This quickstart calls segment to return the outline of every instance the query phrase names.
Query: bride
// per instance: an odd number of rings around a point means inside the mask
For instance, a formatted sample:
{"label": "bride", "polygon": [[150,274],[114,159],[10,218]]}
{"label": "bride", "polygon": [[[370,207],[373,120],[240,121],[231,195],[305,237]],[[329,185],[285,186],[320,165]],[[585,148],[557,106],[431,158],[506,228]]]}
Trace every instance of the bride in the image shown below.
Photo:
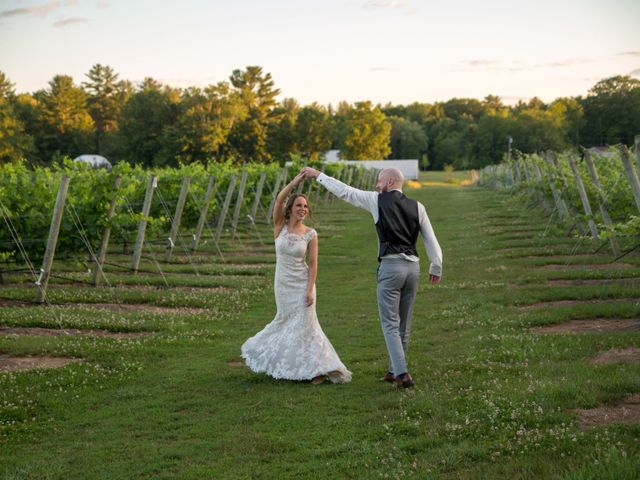
{"label": "bride", "polygon": [[307,197],[302,194],[290,195],[294,188],[305,178],[300,174],[279,192],[273,212],[273,218],[276,255],[276,265],[274,286],[277,311],[275,318],[262,330],[245,342],[241,348],[242,356],[253,372],[265,373],[277,379],[300,380],[310,380],[314,385],[328,380],[334,383],[348,383],[352,375],[341,361],[319,324],[315,310],[318,243],[317,234],[315,230],[304,225],[304,220],[310,213]]}

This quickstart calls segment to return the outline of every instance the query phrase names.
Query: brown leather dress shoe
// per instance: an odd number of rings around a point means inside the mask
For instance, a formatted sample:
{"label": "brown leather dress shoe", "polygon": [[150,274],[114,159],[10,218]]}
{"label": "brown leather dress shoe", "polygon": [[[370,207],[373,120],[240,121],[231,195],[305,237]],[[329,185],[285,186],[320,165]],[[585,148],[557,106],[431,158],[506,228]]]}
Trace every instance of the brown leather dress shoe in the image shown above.
{"label": "brown leather dress shoe", "polygon": [[409,388],[414,386],[414,384],[413,380],[411,376],[408,372],[405,373],[397,376],[395,379],[396,386],[400,388]]}
{"label": "brown leather dress shoe", "polygon": [[314,385],[318,385],[323,383],[329,379],[327,375],[318,375],[312,379],[310,383]]}
{"label": "brown leather dress shoe", "polygon": [[395,377],[391,372],[387,372],[382,379],[384,382],[393,383],[395,382]]}

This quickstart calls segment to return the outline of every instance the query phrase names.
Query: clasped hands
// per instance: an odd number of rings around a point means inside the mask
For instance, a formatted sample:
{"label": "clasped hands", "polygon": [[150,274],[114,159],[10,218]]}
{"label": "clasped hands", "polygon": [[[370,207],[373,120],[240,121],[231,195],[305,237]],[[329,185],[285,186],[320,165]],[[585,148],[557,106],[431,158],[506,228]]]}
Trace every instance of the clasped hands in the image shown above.
{"label": "clasped hands", "polygon": [[320,173],[318,170],[311,167],[303,167],[299,173],[296,177],[296,183],[298,183],[308,178],[317,178]]}

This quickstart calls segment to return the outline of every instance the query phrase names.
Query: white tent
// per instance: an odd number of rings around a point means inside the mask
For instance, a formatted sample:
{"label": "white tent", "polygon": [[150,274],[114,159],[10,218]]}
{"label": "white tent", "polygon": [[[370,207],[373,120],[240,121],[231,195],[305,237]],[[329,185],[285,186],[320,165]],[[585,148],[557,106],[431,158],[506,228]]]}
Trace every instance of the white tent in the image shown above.
{"label": "white tent", "polygon": [[93,168],[106,168],[109,172],[112,168],[111,163],[104,157],[99,155],[91,154],[85,154],[77,157],[73,160],[76,161],[81,162],[89,164]]}

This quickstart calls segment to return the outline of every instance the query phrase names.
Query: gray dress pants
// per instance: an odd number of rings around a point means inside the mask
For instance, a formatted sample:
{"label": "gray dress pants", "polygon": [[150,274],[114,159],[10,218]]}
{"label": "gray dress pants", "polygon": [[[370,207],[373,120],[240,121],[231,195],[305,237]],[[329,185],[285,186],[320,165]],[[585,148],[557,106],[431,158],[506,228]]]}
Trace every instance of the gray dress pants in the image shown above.
{"label": "gray dress pants", "polygon": [[406,356],[410,334],[414,302],[418,290],[420,269],[419,262],[414,262],[400,258],[382,258],[378,269],[377,282],[377,298],[381,325],[389,356],[389,371],[396,376],[408,372]]}

